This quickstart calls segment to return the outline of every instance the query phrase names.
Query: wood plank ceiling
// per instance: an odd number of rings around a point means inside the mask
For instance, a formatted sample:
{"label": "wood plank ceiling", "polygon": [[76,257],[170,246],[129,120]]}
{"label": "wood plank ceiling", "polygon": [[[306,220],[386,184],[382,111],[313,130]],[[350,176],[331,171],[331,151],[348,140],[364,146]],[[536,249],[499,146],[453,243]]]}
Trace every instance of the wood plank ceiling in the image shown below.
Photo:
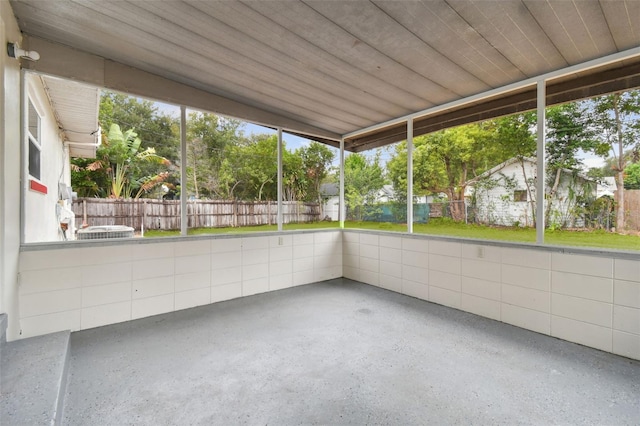
{"label": "wood plank ceiling", "polygon": [[[20,26],[24,33],[56,42],[213,93],[339,135],[343,135],[419,111],[458,100],[573,65],[640,46],[640,1],[554,0],[438,0],[264,1],[10,0]],[[556,89],[549,88],[551,103],[640,85],[637,59],[576,76],[556,82]],[[536,94],[529,88],[422,119],[416,126],[416,134],[532,107]],[[358,151],[400,140],[406,136],[402,125],[397,125],[346,140],[346,149]],[[335,138],[315,138],[336,145]],[[213,112],[226,113],[212,105]]]}

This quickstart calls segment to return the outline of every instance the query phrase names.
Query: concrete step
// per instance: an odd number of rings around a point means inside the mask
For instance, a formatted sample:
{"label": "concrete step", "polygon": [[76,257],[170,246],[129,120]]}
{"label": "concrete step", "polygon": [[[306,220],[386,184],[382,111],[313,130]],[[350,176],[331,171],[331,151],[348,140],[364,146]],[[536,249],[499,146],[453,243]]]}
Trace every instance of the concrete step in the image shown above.
{"label": "concrete step", "polygon": [[2,424],[11,425],[53,425],[61,422],[63,399],[65,395],[70,344],[70,332],[67,331],[6,343],[3,349],[0,370],[0,417]]}
{"label": "concrete step", "polygon": [[[0,314],[0,368],[2,365],[3,354],[6,344],[7,344],[6,339],[6,331],[8,324],[7,314]],[[1,394],[1,387],[0,388],[0,396]],[[1,380],[0,385],[1,386]]]}
{"label": "concrete step", "polygon": [[6,343],[6,331],[8,323],[7,316],[6,314],[0,314],[0,353],[1,355],[1,350]]}

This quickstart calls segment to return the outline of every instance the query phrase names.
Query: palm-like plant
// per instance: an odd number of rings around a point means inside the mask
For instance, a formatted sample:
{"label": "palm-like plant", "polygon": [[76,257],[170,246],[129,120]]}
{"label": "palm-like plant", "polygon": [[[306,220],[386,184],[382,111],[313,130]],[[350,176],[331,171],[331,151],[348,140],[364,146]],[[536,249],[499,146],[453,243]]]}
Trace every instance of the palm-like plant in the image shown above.
{"label": "palm-like plant", "polygon": [[109,178],[110,186],[107,192],[107,198],[120,198],[131,197],[138,198],[143,194],[152,190],[155,186],[159,185],[168,178],[169,173],[162,172],[152,176],[138,177],[139,165],[144,162],[156,163],[160,165],[171,166],[170,161],[156,154],[154,148],[147,148],[141,151],[141,140],[133,129],[122,132],[119,125],[112,124],[98,152],[97,160],[86,166],[87,170],[95,171],[102,170],[106,172]]}

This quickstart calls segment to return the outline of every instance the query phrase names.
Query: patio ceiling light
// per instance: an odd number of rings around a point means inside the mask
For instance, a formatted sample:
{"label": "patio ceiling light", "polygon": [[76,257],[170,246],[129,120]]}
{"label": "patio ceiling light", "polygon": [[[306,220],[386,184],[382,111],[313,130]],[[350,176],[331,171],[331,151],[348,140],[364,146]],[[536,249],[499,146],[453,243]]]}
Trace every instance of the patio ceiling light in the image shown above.
{"label": "patio ceiling light", "polygon": [[36,61],[40,59],[39,53],[35,51],[28,51],[20,48],[17,43],[7,43],[7,52],[10,57],[18,59],[22,59],[21,58],[32,61]]}

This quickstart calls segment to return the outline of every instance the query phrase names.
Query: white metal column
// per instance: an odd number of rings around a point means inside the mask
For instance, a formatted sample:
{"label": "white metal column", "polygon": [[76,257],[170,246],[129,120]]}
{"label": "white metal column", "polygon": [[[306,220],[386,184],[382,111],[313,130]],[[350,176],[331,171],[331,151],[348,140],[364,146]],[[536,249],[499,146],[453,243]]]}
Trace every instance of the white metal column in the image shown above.
{"label": "white metal column", "polygon": [[539,245],[544,243],[545,222],[545,179],[546,175],[545,158],[546,147],[545,132],[545,119],[546,97],[546,83],[544,79],[537,82],[537,160],[536,195],[536,241]]}
{"label": "white metal column", "polygon": [[407,122],[407,141],[406,139],[407,147],[407,233],[413,233],[413,147],[413,120],[411,117]]}
{"label": "white metal column", "polygon": [[181,236],[186,236],[188,228],[187,209],[188,190],[187,189],[187,164],[186,117],[186,106],[182,105],[180,107],[181,114],[180,121],[181,140],[180,141],[181,150],[180,167],[181,173],[180,184],[181,226]]}
{"label": "white metal column", "polygon": [[339,166],[340,170],[339,187],[339,224],[340,228],[344,228],[345,222],[346,213],[345,202],[345,188],[344,184],[345,179],[344,170],[344,138],[341,138],[340,143],[340,155]]}
{"label": "white metal column", "polygon": [[26,199],[28,188],[28,101],[28,97],[26,75],[26,70],[21,69],[20,74],[20,94],[21,101],[20,106],[21,110],[20,117],[20,177],[21,181],[20,186],[20,243],[23,244],[26,242]]}
{"label": "white metal column", "polygon": [[277,164],[277,228],[278,232],[283,230],[283,206],[282,199],[283,189],[282,185],[283,175],[283,153],[282,128],[278,127]]}

